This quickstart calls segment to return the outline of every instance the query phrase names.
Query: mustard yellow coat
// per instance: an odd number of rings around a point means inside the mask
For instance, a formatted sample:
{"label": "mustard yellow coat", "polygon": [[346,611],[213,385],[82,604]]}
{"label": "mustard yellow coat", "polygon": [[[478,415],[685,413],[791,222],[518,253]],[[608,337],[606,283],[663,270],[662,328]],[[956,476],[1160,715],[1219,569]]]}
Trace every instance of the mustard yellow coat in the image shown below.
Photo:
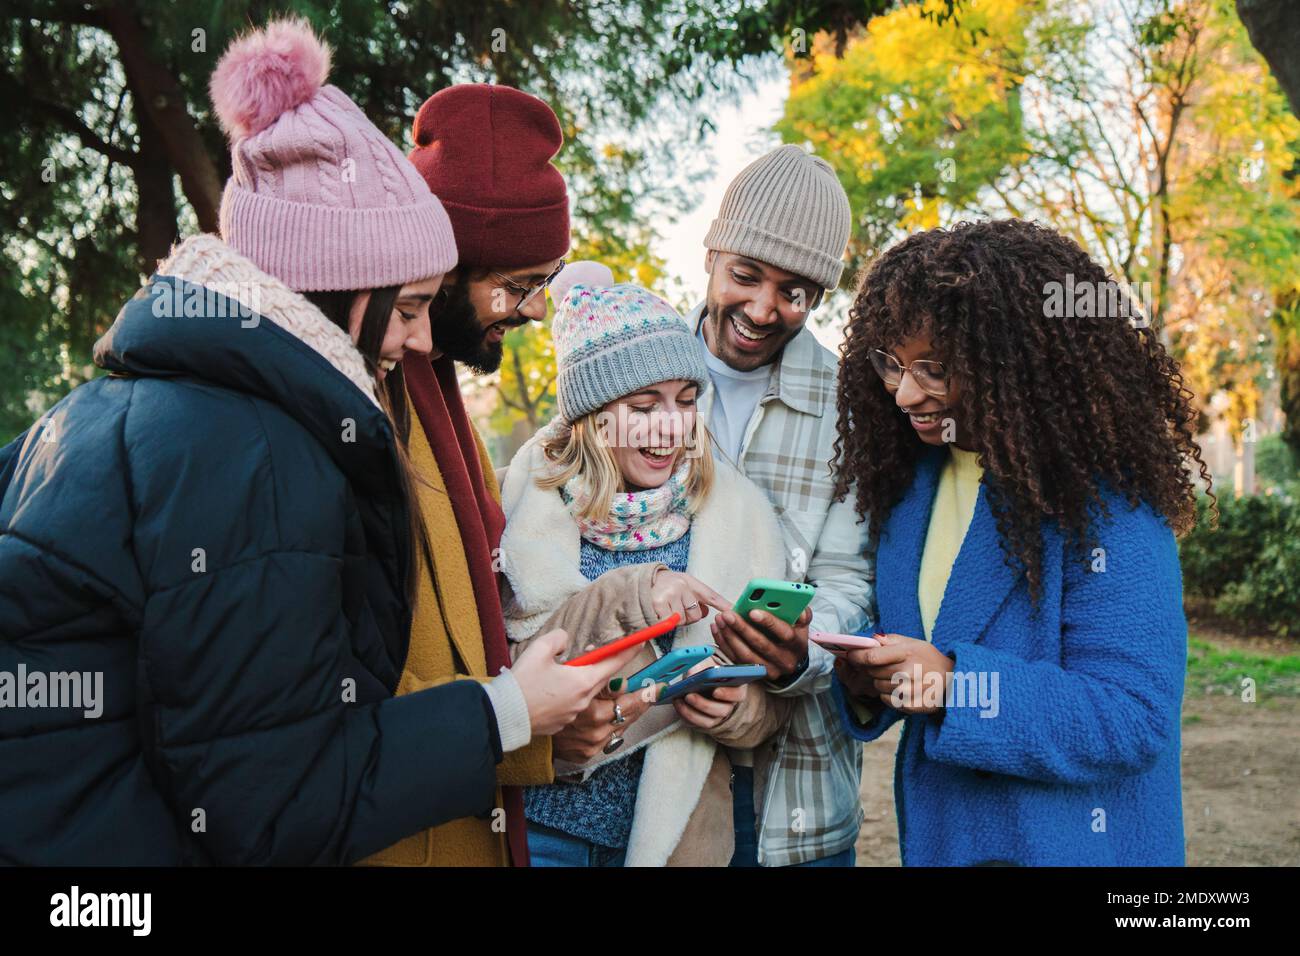
{"label": "mustard yellow coat", "polygon": [[[478,612],[466,559],[449,497],[419,419],[412,421],[409,452],[417,476],[416,493],[432,546],[436,589],[423,562],[419,562],[420,574],[407,661],[397,689],[398,696],[459,679],[488,680]],[[510,865],[502,813],[493,813],[498,823],[494,829],[493,819],[465,818],[416,834],[362,861],[362,865],[409,866],[503,866]],[[550,737],[535,737],[528,746],[508,754],[497,769],[498,785],[528,785],[552,783],[553,775]],[[499,502],[501,494],[485,447],[476,430],[474,434],[485,482],[491,495]],[[503,806],[498,786],[495,806]]]}

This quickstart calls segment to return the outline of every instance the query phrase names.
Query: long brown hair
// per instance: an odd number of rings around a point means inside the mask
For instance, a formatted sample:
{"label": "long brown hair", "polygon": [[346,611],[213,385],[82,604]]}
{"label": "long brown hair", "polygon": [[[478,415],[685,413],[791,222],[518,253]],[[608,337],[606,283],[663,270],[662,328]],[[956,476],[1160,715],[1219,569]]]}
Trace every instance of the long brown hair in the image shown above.
{"label": "long brown hair", "polygon": [[[432,577],[433,569],[431,541],[415,493],[416,482],[423,483],[409,458],[410,414],[401,366],[399,365],[387,373],[376,390],[381,405],[394,426],[401,489],[408,508],[407,564],[412,567],[416,558],[423,561]],[[380,351],[400,290],[397,285],[372,290],[362,318],[356,346],[372,376],[377,376]],[[365,292],[353,290],[303,293],[332,322],[350,334],[350,314],[356,298]],[[418,575],[412,571],[406,583],[406,597],[413,606],[418,586]]]}

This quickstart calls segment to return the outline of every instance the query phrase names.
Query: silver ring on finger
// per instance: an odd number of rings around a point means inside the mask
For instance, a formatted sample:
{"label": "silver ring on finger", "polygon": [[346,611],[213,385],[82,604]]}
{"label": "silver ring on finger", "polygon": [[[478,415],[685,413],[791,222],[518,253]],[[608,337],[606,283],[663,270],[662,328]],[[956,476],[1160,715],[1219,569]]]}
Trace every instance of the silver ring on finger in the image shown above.
{"label": "silver ring on finger", "polygon": [[626,723],[626,718],[622,711],[620,704],[614,704],[614,719],[610,722],[614,725],[620,725]]}
{"label": "silver ring on finger", "polygon": [[610,738],[603,748],[603,753],[610,754],[617,750],[624,742],[624,738],[615,733],[610,736]]}
{"label": "silver ring on finger", "polygon": [[684,608],[685,610],[689,610],[693,608],[697,608],[699,606],[699,602],[698,601],[685,605]]}

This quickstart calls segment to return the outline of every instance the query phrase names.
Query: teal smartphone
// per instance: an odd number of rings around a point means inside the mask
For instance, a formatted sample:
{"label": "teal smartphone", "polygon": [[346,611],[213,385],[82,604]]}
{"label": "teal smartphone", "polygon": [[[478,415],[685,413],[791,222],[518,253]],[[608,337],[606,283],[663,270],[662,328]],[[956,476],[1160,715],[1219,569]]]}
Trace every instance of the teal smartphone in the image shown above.
{"label": "teal smartphone", "polygon": [[745,620],[749,621],[749,612],[757,609],[769,613],[792,626],[814,597],[817,589],[811,585],[774,579],[755,578],[749,582],[732,609]]}
{"label": "teal smartphone", "polygon": [[[647,685],[670,682],[696,664],[716,652],[716,647],[711,644],[700,645],[673,649],[657,660],[643,668],[626,680],[624,693],[640,690]],[[618,691],[611,680],[610,691]]]}

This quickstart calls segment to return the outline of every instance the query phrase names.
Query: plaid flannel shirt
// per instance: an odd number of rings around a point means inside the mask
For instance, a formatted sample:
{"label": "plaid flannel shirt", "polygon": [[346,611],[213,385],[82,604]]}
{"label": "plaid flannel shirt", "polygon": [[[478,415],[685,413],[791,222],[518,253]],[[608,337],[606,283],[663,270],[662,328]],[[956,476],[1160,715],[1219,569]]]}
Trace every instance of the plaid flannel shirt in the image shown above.
{"label": "plaid flannel shirt", "polygon": [[[873,618],[874,566],[865,522],[858,522],[851,492],[842,502],[832,502],[834,483],[831,467],[836,429],[835,396],[839,361],[806,327],[784,347],[766,390],[746,426],[738,468],[768,493],[786,538],[788,579],[814,584],[813,627],[829,632],[852,633],[863,629]],[[834,657],[818,645],[809,645],[809,665],[796,681],[784,686],[766,685],[769,692],[799,700],[784,728],[754,751],[758,808],[758,860],[766,866],[792,865],[833,855],[855,845],[862,818],[860,799],[861,748],[845,731],[831,692]],[[708,422],[715,391],[712,387],[699,399],[699,412]],[[687,318],[698,335],[705,308],[702,303]]]}

